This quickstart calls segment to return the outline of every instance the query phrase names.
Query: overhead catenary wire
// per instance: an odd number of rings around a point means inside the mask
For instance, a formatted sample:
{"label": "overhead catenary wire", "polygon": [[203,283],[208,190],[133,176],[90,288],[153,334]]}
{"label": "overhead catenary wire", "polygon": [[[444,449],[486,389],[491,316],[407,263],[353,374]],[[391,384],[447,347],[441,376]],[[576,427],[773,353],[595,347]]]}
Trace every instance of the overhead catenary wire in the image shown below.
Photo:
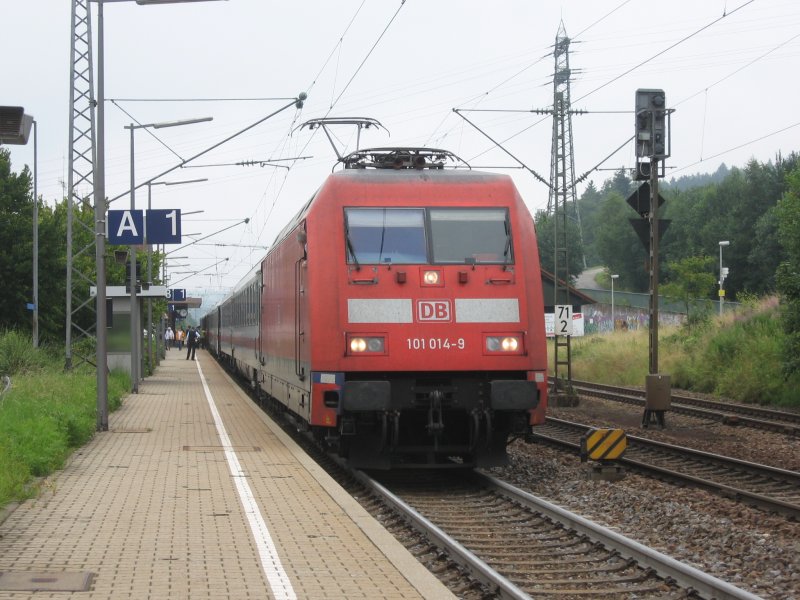
{"label": "overhead catenary wire", "polygon": [[[154,181],[160,177],[167,174],[208,153],[269,119],[295,104],[295,100],[285,105],[273,112],[218,142],[187,159],[182,159],[180,163],[135,186],[136,190]],[[109,204],[130,193],[130,189],[108,200]]]}
{"label": "overhead catenary wire", "polygon": [[[405,3],[405,0],[402,0],[400,5],[378,38],[353,74],[348,82],[344,87],[336,98],[331,104],[325,116],[329,114],[342,97],[354,79],[387,31]],[[260,239],[261,235],[266,227],[266,225],[270,218],[288,178],[288,172],[283,180],[270,208],[266,219],[264,219],[262,229],[257,238]],[[490,90],[490,92],[529,69],[533,65],[528,65],[517,74],[505,80]],[[331,58],[336,52],[337,48],[340,48],[342,37],[334,48],[325,63],[327,65]],[[304,152],[311,140],[309,139],[301,152]],[[625,4],[630,0],[627,0],[615,9],[616,10]],[[541,61],[545,57],[540,57],[535,64]],[[348,26],[348,30],[355,17],[355,15]],[[598,23],[606,17],[604,17],[595,22]],[[320,76],[318,74],[313,83],[316,83],[316,79]],[[321,73],[324,69],[324,65],[320,72]],[[338,63],[337,65],[337,74],[338,72]],[[523,168],[529,168],[523,165]],[[359,8],[359,12],[363,4]],[[359,14],[357,10],[356,15]]]}
{"label": "overhead catenary wire", "polygon": [[[339,102],[379,44],[392,24],[396,19],[406,0],[401,0],[399,5],[380,34],[338,95],[331,103],[326,113],[327,117]],[[293,161],[285,173],[266,215],[262,222],[262,226],[256,237],[256,241],[260,240],[267,226],[292,170],[297,162]],[[351,19],[333,50],[329,55],[319,72],[307,89],[311,89],[315,84],[339,46],[355,20],[364,4],[363,1]],[[314,135],[314,131],[303,147],[295,154],[304,154]],[[298,119],[299,111],[297,111],[290,127],[290,132]],[[239,263],[232,265],[234,269],[243,264],[246,256]],[[283,147],[287,145],[290,135],[284,139]],[[265,196],[265,192],[255,211],[260,207]],[[270,182],[275,178],[275,172],[270,177]]]}
{"label": "overhead catenary wire", "polygon": [[[158,136],[155,133],[150,127],[143,127],[144,131],[180,160],[184,161],[183,157],[167,144]],[[111,103],[127,116],[137,125],[141,127],[142,123],[129,112],[122,107],[114,100],[109,100]]]}
{"label": "overhead catenary wire", "polygon": [[[265,211],[264,209],[268,209],[269,221],[273,221],[273,217],[277,214],[284,214],[280,212],[287,208],[283,205],[289,205],[294,206],[296,202],[303,201],[306,199],[304,198],[298,201],[294,195],[292,195],[292,199],[289,203],[289,196],[284,196],[291,186],[299,170],[299,169],[293,172],[295,177],[288,179],[281,177],[279,173],[264,174],[265,180],[268,176],[270,182],[269,187],[266,191],[266,196],[263,201],[262,205],[259,209],[259,224],[251,226],[246,232],[243,228],[241,232],[243,238],[250,240],[248,236],[263,233],[262,237],[266,238],[268,233],[272,231],[276,223],[267,223],[262,217]],[[345,73],[347,69],[342,66],[346,64],[344,59],[347,54],[342,52],[341,55],[342,61],[339,67],[339,74],[337,78],[337,86],[336,84],[337,93],[342,90],[340,86],[343,81],[343,73]],[[328,65],[327,81],[329,81],[338,55],[341,49],[341,45],[337,43],[334,53],[332,55],[331,61]],[[317,91],[319,92],[317,100],[321,101],[322,106],[326,105],[333,96],[319,89],[321,86],[319,82],[317,82]],[[304,141],[301,136],[299,141],[295,135],[295,139],[288,140],[288,142],[285,146],[281,145],[281,147],[287,149],[290,147],[301,146]],[[351,105],[350,99],[346,93],[337,106]],[[613,138],[617,136],[611,136],[611,139],[605,138],[600,138],[601,143],[607,144],[610,149],[611,146],[610,141],[615,143]],[[352,51],[352,46],[347,39],[346,41],[347,45],[345,47],[348,51]],[[596,147],[597,155],[600,155],[600,150],[605,150],[602,147],[598,149]],[[695,127],[694,130],[699,135],[700,131],[700,127]],[[499,93],[497,97],[508,97],[503,93]],[[305,111],[309,111],[312,109],[312,105],[308,105]],[[316,169],[318,160],[313,163],[308,163],[309,165],[314,164]],[[351,86],[350,90],[347,93],[351,93],[355,86]],[[518,90],[520,86],[509,86]],[[378,102],[382,102],[386,99],[378,98]],[[266,224],[264,228],[261,227],[262,223]],[[278,197],[273,195],[278,191]],[[275,201],[273,202],[271,196],[275,197]],[[409,5],[409,9],[413,7],[413,5]],[[663,61],[659,61],[659,66]],[[648,67],[648,72],[652,69]],[[346,135],[342,138],[346,140]],[[514,150],[514,145],[510,147]],[[674,39],[680,36],[676,35]],[[355,24],[359,24],[357,20]],[[364,69],[361,73],[365,73]],[[619,71],[624,70],[620,68]],[[666,46],[666,43],[662,45]],[[716,74],[719,71],[715,71]],[[524,156],[521,153],[520,156]],[[503,162],[502,160],[498,162]]]}
{"label": "overhead catenary wire", "polygon": [[794,128],[800,126],[800,121],[787,126],[741,144],[727,149],[710,156],[701,159],[695,162],[675,169],[673,173],[679,172],[707,161],[724,155],[728,153],[745,147],[749,145],[769,138]]}
{"label": "overhead catenary wire", "polygon": [[[480,103],[493,92],[504,86],[544,60],[550,58],[552,54],[548,53],[541,56],[536,60],[492,87],[485,92],[473,97],[465,102],[467,104],[474,102]],[[579,37],[599,24],[630,2],[632,0],[625,0],[616,7],[580,31],[575,37]],[[441,125],[453,112],[448,112],[434,131],[429,135],[428,140],[430,140]],[[446,133],[438,139],[446,138],[449,133]],[[479,153],[473,159],[483,155]]]}
{"label": "overhead catenary wire", "polygon": [[397,17],[407,0],[400,0],[400,4],[399,6],[386,25],[383,30],[352,75],[345,86],[331,105],[329,111],[330,112],[343,96],[376,48]]}
{"label": "overhead catenary wire", "polygon": [[[640,62],[572,101],[573,103],[584,99],[595,93],[668,52],[683,43],[716,24],[723,19],[737,12],[755,1],[756,0],[746,0],[746,1],[728,12],[727,8],[721,16],[704,25],[698,29],[678,40],[662,50]],[[545,121],[547,119],[541,119],[509,136],[501,140],[500,144],[504,144]],[[480,153],[475,155],[469,159],[470,162],[492,150],[495,147],[490,147]],[[607,160],[617,152],[615,151],[604,160]],[[601,162],[593,169],[597,169],[603,163]],[[619,5],[613,13],[623,5]]]}
{"label": "overhead catenary wire", "polygon": [[723,15],[675,42],[667,47],[616,76],[606,82],[574,100],[576,102],[580,101],[602,89],[659,57],[711,27],[727,17],[735,13],[757,0],[746,0],[744,3],[729,12],[724,11]]}
{"label": "overhead catenary wire", "polygon": [[[266,227],[279,200],[288,178],[283,178],[278,191],[271,205],[266,219],[260,221],[264,224],[258,235],[260,237]],[[338,42],[329,56],[329,61],[337,52],[337,50],[341,48],[341,44]],[[337,102],[342,97],[342,93],[346,90],[343,89],[339,94],[339,97],[333,103]],[[272,174],[270,180],[272,181],[276,174]],[[507,78],[503,81],[508,81],[513,78]],[[520,72],[526,71],[529,66],[524,69]],[[542,60],[541,56],[537,61]],[[497,86],[502,86],[503,82]],[[245,232],[242,232],[243,237]]]}

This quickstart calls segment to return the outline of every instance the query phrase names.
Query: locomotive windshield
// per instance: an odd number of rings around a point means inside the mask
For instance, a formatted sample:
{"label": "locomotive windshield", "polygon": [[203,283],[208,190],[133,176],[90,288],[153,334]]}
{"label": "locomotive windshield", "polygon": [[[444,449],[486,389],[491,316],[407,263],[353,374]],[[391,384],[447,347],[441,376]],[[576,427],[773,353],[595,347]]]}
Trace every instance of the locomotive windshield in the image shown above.
{"label": "locomotive windshield", "polygon": [[509,264],[513,263],[511,236],[507,210],[503,208],[345,208],[347,260],[351,264]]}
{"label": "locomotive windshield", "polygon": [[508,264],[512,263],[510,231],[507,212],[503,209],[428,209],[432,244],[432,262],[436,264],[447,263],[466,264],[481,263],[503,263]]}
{"label": "locomotive windshield", "polygon": [[346,217],[348,262],[353,263],[388,264],[392,263],[423,264],[427,262],[424,217],[424,211],[420,209],[349,208],[345,210]]}

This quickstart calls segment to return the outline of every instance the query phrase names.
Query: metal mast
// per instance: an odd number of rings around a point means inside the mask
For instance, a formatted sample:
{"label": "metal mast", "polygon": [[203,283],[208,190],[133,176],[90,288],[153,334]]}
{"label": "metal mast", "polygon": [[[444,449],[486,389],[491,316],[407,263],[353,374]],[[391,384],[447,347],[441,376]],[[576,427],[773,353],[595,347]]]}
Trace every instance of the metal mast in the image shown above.
{"label": "metal mast", "polygon": [[[552,214],[559,203],[565,208],[570,201],[574,208],[581,244],[583,243],[582,226],[576,191],[575,168],[573,138],[572,115],[584,112],[571,110],[570,85],[572,71],[569,65],[569,47],[571,40],[566,34],[563,20],[559,27],[554,48],[555,67],[553,80],[554,84],[553,127],[552,136],[550,186],[547,213]],[[584,256],[584,268],[588,267]]]}
{"label": "metal mast", "polygon": [[567,37],[563,21],[559,25],[555,42],[554,51],[555,67],[553,80],[554,86],[553,121],[551,157],[550,186],[547,211],[551,215],[559,204],[565,205],[567,201],[575,201],[574,157],[570,94],[571,70],[569,66],[569,47],[571,39]]}
{"label": "metal mast", "polygon": [[86,275],[86,266],[95,264],[95,227],[92,203],[94,182],[95,144],[92,43],[89,0],[73,0],[71,24],[70,83],[69,153],[67,203],[66,332],[66,361],[65,368],[69,369],[83,362],[95,363],[91,360],[93,349],[78,343],[93,336],[96,328],[95,308],[88,288],[96,283]]}
{"label": "metal mast", "polygon": [[[552,111],[553,119],[550,181],[547,213],[553,215],[554,231],[554,294],[553,301],[554,311],[560,306],[571,305],[569,285],[570,280],[569,265],[567,217],[568,209],[567,205],[570,200],[577,213],[577,202],[575,190],[574,157],[570,95],[571,71],[569,65],[569,49],[570,41],[562,21],[559,26],[554,47],[555,68],[553,77],[554,89],[554,97]],[[560,335],[555,331],[554,342],[554,391],[558,392],[559,378],[565,376],[560,367],[566,369],[566,381],[568,386],[572,379],[571,368],[571,335]],[[580,229],[580,220],[578,215],[578,224]]]}

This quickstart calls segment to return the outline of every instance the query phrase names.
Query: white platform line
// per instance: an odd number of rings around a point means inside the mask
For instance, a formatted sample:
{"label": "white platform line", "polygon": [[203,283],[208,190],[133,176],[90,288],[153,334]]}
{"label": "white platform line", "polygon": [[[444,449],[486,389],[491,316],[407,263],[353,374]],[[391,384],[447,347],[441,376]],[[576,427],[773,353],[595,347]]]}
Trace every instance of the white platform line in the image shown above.
{"label": "white platform line", "polygon": [[198,360],[197,367],[206,397],[211,411],[221,444],[225,450],[225,455],[230,472],[238,493],[258,549],[263,571],[267,579],[274,597],[281,600],[296,600],[296,595],[290,580],[282,565],[270,533],[256,502],[236,454],[232,449],[232,445],[203,374]]}

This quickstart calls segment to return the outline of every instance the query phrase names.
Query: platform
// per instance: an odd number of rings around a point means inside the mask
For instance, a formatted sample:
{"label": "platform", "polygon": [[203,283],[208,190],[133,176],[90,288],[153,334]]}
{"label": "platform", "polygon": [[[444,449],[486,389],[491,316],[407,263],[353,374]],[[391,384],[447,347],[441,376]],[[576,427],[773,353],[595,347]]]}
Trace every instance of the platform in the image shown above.
{"label": "platform", "polygon": [[0,525],[0,598],[134,598],[138,599],[301,598],[451,598],[455,597],[373,518],[283,433],[228,377],[208,353],[198,350],[197,361],[185,361],[185,353],[172,349],[154,375],[143,382],[138,393],[127,397],[122,408],[110,415],[110,431],[97,434],[90,443],[75,453],[66,467],[48,480],[40,497],[20,504]]}

